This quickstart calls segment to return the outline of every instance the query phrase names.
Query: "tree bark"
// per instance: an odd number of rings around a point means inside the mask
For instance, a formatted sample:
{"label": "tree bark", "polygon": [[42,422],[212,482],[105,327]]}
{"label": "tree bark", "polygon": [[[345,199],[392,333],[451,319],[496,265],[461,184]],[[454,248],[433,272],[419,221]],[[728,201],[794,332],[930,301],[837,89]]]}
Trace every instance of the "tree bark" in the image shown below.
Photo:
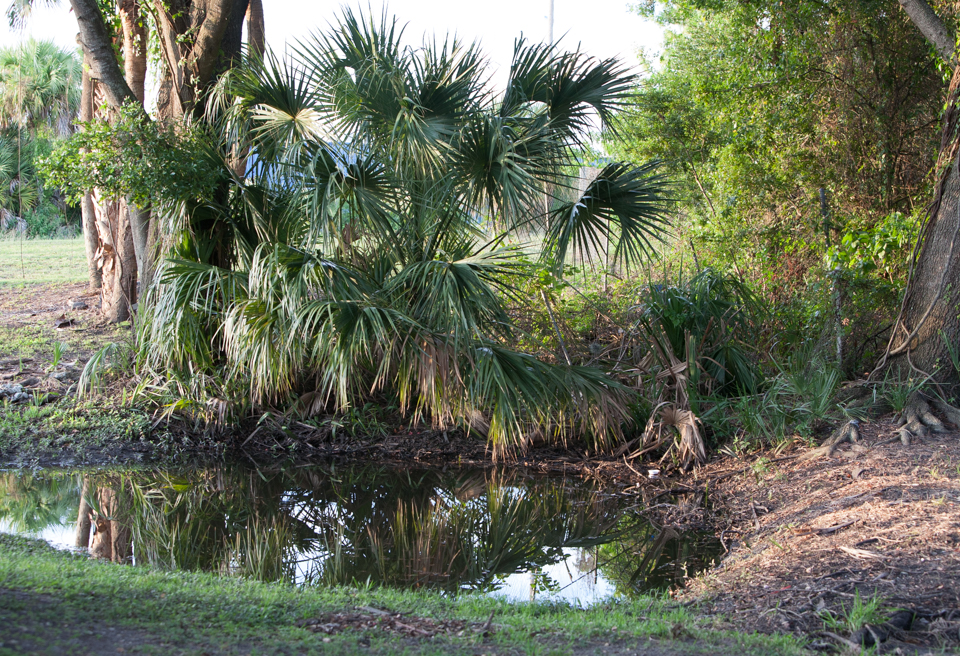
{"label": "tree bark", "polygon": [[[89,191],[84,194],[81,204],[82,231],[83,231],[88,269],[89,286],[90,290],[99,290],[102,285],[101,273],[97,257],[100,246],[92,195]],[[93,82],[90,77],[86,60],[82,74],[80,122],[87,123],[93,120]]]}
{"label": "tree bark", "polygon": [[262,0],[249,0],[246,16],[248,49],[251,55],[257,58],[262,57],[265,51],[265,38],[264,17],[262,4]]}
{"label": "tree bark", "polygon": [[955,40],[943,22],[925,0],[899,0],[900,4],[913,22],[925,37],[934,47],[942,59],[952,65],[956,65],[955,56]]}
{"label": "tree bark", "polygon": [[130,319],[131,305],[137,301],[136,276],[137,268],[132,232],[125,202],[101,198],[95,189],[94,196],[98,230],[101,242],[100,259],[103,277],[103,285],[101,291],[101,312],[109,322],[118,323]]}

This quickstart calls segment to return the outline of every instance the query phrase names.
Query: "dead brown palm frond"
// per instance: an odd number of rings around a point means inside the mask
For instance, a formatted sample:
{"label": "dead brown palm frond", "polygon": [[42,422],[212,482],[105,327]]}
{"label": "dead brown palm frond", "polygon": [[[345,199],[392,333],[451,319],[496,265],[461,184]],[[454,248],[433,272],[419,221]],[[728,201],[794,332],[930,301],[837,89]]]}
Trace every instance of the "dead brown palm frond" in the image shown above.
{"label": "dead brown palm frond", "polygon": [[700,463],[706,461],[705,444],[698,428],[702,423],[691,410],[680,410],[675,412],[673,425],[679,432],[680,438],[676,445],[678,455],[683,467],[687,469],[693,462]]}
{"label": "dead brown palm frond", "polygon": [[690,408],[688,385],[690,362],[681,360],[676,356],[669,340],[652,323],[641,321],[639,327],[651,349],[641,361],[642,369],[640,377],[646,376],[654,384],[658,397],[648,420],[641,442],[640,449],[631,454],[631,458],[653,451],[671,442],[661,461],[671,455],[675,451],[684,470],[695,463],[699,464],[706,460],[705,444],[699,427],[703,424]]}

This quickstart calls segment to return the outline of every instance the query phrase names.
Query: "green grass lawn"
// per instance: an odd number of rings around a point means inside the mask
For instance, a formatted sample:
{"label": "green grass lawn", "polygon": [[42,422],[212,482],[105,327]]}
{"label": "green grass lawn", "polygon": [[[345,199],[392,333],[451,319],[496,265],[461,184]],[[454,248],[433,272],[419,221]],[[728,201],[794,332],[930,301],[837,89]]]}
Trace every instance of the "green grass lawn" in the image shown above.
{"label": "green grass lawn", "polygon": [[[162,571],[97,562],[84,555],[55,551],[45,543],[0,534],[0,656],[21,654],[131,653],[144,654],[407,654],[521,655],[642,654],[647,656],[714,655],[752,656],[803,653],[795,638],[738,634],[710,629],[711,621],[664,598],[644,598],[578,610],[565,605],[515,604],[470,594],[454,598],[431,592],[342,587],[302,589],[210,574]],[[364,612],[365,607],[402,613],[406,623],[417,624],[420,618],[458,621],[463,628],[432,637],[399,634],[378,628],[336,630],[330,635],[303,627],[327,614]]]}
{"label": "green grass lawn", "polygon": [[82,237],[72,239],[0,239],[0,285],[16,285],[40,283],[65,283],[82,282],[87,280],[88,272],[86,261],[84,243]]}

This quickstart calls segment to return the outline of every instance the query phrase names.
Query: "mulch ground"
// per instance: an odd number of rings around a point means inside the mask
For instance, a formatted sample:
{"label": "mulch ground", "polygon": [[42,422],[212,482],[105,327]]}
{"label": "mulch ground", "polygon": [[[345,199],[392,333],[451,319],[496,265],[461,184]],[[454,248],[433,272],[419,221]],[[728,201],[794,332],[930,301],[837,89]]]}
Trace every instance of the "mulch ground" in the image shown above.
{"label": "mulch ground", "polygon": [[936,434],[907,446],[887,441],[898,434],[892,417],[863,426],[861,441],[838,451],[833,458],[808,461],[789,456],[781,460],[775,454],[740,467],[726,458],[700,470],[695,477],[697,487],[709,483],[713,525],[727,552],[718,566],[689,582],[676,598],[696,603],[701,612],[724,618],[721,623],[741,630],[794,633],[817,637],[812,646],[836,645],[836,639],[821,634],[825,627],[822,616],[830,612],[839,617],[849,613],[858,596],[863,600],[878,596],[886,607],[913,610],[917,618],[909,632],[898,632],[880,649],[885,652],[960,648],[960,433]]}

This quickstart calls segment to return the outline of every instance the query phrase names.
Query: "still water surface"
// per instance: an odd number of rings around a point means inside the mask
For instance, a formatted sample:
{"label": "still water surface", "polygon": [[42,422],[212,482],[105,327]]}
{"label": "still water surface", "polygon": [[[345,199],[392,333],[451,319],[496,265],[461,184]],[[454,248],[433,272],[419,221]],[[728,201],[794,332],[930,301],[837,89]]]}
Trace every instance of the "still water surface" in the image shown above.
{"label": "still water surface", "polygon": [[508,470],[408,469],[311,465],[265,470],[233,465],[180,471],[0,472],[0,531],[39,536],[60,547],[74,547],[78,540],[77,518],[82,499],[92,508],[101,532],[83,545],[113,560],[172,569],[197,569],[305,585],[365,584],[438,589],[443,591],[476,590],[518,601],[555,600],[585,606],[615,596],[669,588],[708,565],[721,551],[716,538],[689,534],[670,539],[644,517],[640,496],[612,492],[580,478],[535,477]]}

